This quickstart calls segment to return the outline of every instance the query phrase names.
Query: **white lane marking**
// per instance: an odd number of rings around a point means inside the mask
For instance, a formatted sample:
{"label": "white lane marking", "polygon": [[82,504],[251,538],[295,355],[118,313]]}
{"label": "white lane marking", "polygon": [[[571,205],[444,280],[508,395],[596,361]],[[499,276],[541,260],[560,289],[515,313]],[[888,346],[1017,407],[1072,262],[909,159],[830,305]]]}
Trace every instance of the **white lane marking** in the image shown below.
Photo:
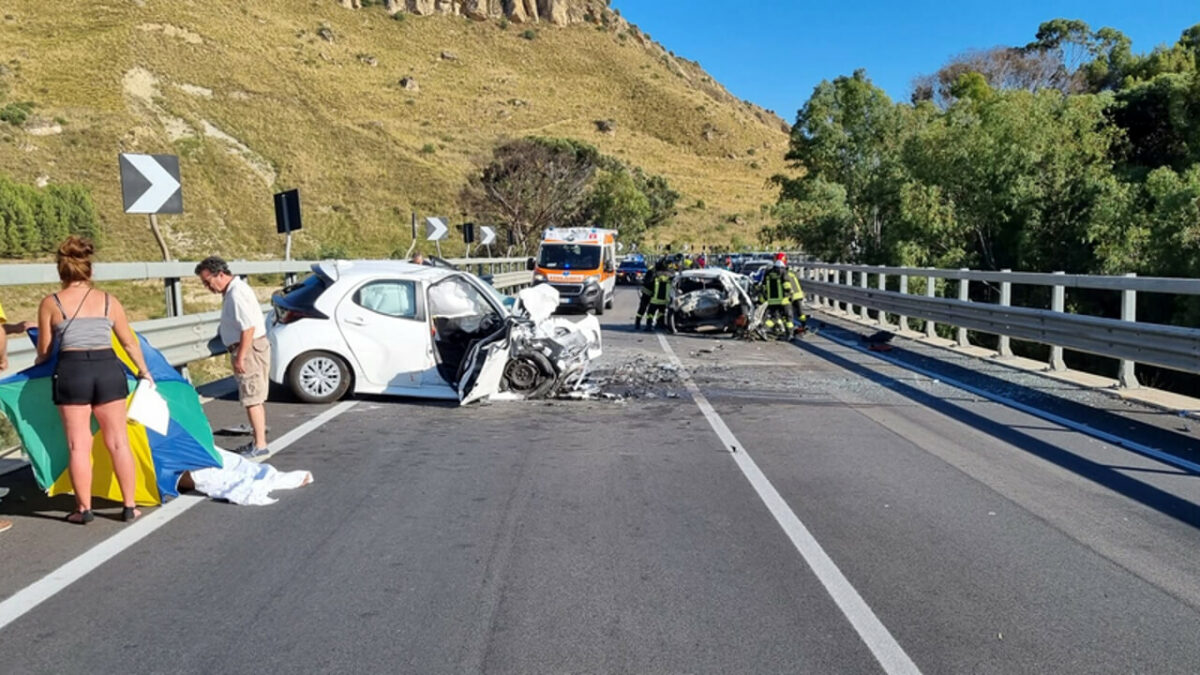
{"label": "white lane marking", "polygon": [[823,332],[820,336],[846,347],[867,353],[898,367],[927,376],[932,379],[963,390],[984,398],[1093,437],[1112,444],[1194,473],[1200,474],[1200,464],[1182,458],[1152,447],[1091,427],[1086,424],[1053,414],[1004,396],[987,391],[932,371],[905,362],[893,357],[864,349],[850,341],[838,339]]}
{"label": "white lane marking", "polygon": [[[34,608],[197,504],[207,500],[203,496],[183,495],[137,520],[126,528],[98,544],[0,603],[0,630]],[[288,432],[273,444],[272,455],[287,447],[322,425],[353,407],[356,401],[343,402]]]}
{"label": "white lane marking", "polygon": [[657,334],[660,344],[671,360],[679,369],[684,384],[716,434],[731,452],[731,456],[805,561],[883,668],[889,674],[920,674],[918,668],[805,526],[795,514],[752,459],[744,445],[734,436],[697,386],[662,334]]}

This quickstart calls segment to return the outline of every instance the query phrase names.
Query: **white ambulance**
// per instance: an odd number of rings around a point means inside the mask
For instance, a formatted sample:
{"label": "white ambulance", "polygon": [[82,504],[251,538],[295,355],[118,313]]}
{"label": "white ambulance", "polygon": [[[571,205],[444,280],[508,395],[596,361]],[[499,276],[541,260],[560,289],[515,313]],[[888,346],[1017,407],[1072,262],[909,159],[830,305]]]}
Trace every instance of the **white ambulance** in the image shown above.
{"label": "white ambulance", "polygon": [[549,283],[558,291],[560,298],[559,308],[577,308],[583,311],[592,310],[599,316],[612,307],[616,284],[616,230],[585,227],[571,228],[549,228],[544,232],[534,266],[533,284]]}

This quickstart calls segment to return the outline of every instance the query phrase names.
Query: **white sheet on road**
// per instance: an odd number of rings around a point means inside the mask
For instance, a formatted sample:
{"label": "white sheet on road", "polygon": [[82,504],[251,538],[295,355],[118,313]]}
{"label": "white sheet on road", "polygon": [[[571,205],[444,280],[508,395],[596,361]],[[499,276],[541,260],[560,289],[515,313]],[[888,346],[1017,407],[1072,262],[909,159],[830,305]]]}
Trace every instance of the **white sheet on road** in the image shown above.
{"label": "white sheet on road", "polygon": [[216,448],[223,462],[223,467],[194,470],[191,474],[197,490],[214,499],[225,499],[232,503],[246,505],[269,505],[278,501],[268,495],[274,490],[293,489],[312,482],[313,478],[310,472],[301,470],[285,472],[279,471],[269,464],[251,462],[237,454]]}

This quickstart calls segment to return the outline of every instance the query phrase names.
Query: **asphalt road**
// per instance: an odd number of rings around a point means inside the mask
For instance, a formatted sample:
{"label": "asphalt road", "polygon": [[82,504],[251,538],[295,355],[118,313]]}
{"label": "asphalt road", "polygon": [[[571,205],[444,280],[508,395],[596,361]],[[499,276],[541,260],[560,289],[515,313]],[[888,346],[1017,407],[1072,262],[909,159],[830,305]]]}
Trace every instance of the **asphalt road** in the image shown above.
{"label": "asphalt road", "polygon": [[[623,292],[606,321],[603,375],[622,400],[508,402],[464,407],[418,401],[366,398],[308,433],[270,460],[281,469],[311,469],[317,481],[264,508],[201,501],[0,630],[0,672],[487,672],[1118,673],[1200,673],[1200,516],[1197,477],[881,362],[871,355],[815,335],[796,346],[673,335],[664,342],[685,368],[680,372],[657,335],[629,331],[633,292]],[[0,478],[15,491],[0,507],[18,526],[0,537],[0,603],[116,533],[154,524],[155,512],[130,527],[101,518],[86,529],[55,522],[71,502],[40,498],[20,472]],[[313,407],[272,402],[269,413],[274,439],[319,414]],[[209,403],[214,428],[241,421],[235,401]],[[650,384],[627,376],[631,365],[655,375]]]}

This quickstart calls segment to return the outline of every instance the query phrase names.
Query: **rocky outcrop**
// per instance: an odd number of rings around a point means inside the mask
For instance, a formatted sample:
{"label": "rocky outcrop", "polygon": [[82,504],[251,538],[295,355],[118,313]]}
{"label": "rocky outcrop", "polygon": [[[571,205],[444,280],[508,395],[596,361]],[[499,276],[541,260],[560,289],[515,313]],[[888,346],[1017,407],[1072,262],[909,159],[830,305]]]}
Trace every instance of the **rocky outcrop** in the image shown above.
{"label": "rocky outcrop", "polygon": [[[463,16],[480,21],[492,18],[505,18],[514,23],[546,22],[558,25],[587,22],[597,23],[606,19],[618,19],[609,7],[609,0],[385,0],[385,8],[391,13],[405,12],[417,15],[441,14]],[[361,8],[361,0],[335,0],[342,6],[353,9]]]}

